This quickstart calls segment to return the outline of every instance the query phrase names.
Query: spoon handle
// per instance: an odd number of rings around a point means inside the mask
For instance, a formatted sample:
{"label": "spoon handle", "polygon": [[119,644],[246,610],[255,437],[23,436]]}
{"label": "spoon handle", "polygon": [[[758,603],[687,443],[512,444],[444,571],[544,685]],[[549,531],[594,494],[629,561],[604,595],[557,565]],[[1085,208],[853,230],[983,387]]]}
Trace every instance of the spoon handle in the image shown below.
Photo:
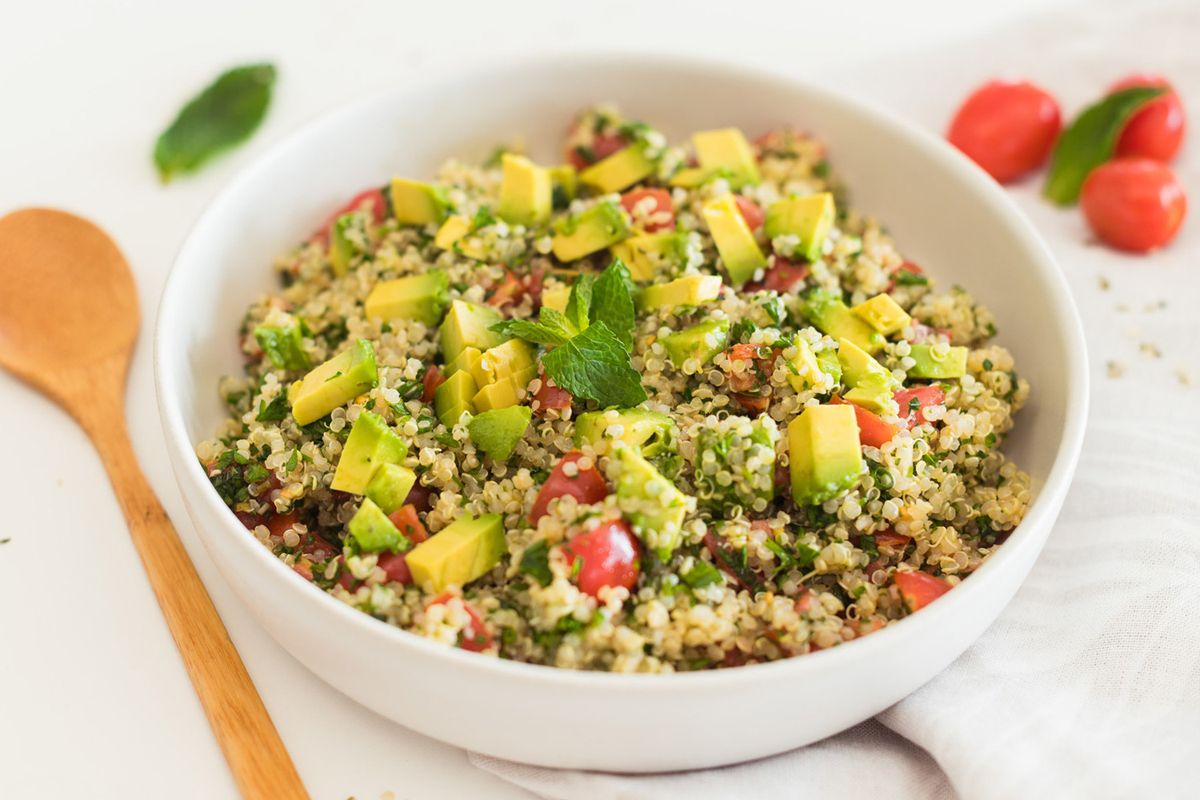
{"label": "spoon handle", "polygon": [[211,726],[242,795],[250,800],[308,798],[306,791],[268,713],[175,530],[138,465],[118,401],[116,413],[102,415],[108,418],[100,425],[97,418],[82,419],[103,460],[153,590]]}

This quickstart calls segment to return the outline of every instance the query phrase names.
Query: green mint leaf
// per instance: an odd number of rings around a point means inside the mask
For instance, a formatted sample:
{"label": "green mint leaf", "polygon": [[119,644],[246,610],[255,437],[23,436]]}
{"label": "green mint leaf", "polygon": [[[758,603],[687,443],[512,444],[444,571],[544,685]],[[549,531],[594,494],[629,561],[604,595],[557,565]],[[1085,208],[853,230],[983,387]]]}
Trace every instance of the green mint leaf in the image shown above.
{"label": "green mint leaf", "polygon": [[1076,117],[1060,137],[1051,157],[1051,162],[1043,192],[1048,199],[1060,205],[1071,205],[1077,201],[1084,181],[1093,169],[1111,158],[1121,131],[1130,117],[1148,102],[1166,91],[1164,87],[1134,87],[1113,93],[1087,108]]}
{"label": "green mint leaf", "polygon": [[602,322],[598,322],[542,357],[542,365],[558,386],[576,396],[595,400],[602,406],[634,407],[645,401],[647,397],[638,373],[631,366],[629,354],[623,342]]}
{"label": "green mint leaf", "polygon": [[539,539],[528,546],[524,551],[520,560],[518,569],[520,573],[528,575],[533,578],[543,587],[549,585],[553,578],[548,562],[549,545],[545,539]]}
{"label": "green mint leaf", "polygon": [[695,589],[715,583],[721,580],[721,573],[717,568],[708,562],[697,558],[695,564],[689,571],[681,576],[686,584],[691,588]]}
{"label": "green mint leaf", "polygon": [[302,346],[302,335],[299,326],[284,328],[273,326],[259,326],[254,329],[253,333],[258,343],[276,368],[291,370],[309,369],[310,361]]}
{"label": "green mint leaf", "polygon": [[634,286],[629,270],[620,259],[615,259],[595,282],[592,290],[590,316],[591,322],[602,322],[624,343],[627,350],[632,351],[635,322],[635,311],[633,298]]}
{"label": "green mint leaf", "polygon": [[538,344],[551,345],[560,345],[568,341],[570,335],[540,323],[527,320],[507,320],[490,326],[490,330],[500,333],[506,336],[518,338]]}
{"label": "green mint leaf", "polygon": [[276,76],[275,66],[269,64],[256,64],[234,68],[224,73],[183,107],[168,129],[160,135],[155,145],[154,159],[161,181],[168,182],[177,174],[195,171],[213,156],[246,140],[258,127],[266,113]]}
{"label": "green mint leaf", "polygon": [[588,327],[594,282],[593,276],[581,273],[572,286],[564,313],[567,320],[579,331],[583,331]]}
{"label": "green mint leaf", "polygon": [[581,331],[571,324],[565,315],[555,309],[544,306],[540,309],[539,315],[540,323],[550,329],[562,333],[567,339],[579,333]]}

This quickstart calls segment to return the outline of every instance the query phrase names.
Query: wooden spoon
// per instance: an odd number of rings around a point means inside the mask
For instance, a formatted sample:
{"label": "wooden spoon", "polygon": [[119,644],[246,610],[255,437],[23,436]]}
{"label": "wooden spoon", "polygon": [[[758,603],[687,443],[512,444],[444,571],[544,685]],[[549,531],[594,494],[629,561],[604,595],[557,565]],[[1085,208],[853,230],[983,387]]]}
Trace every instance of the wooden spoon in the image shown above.
{"label": "wooden spoon", "polygon": [[51,209],[25,209],[0,218],[0,364],[57,402],[81,424],[100,454],[127,521],[131,535],[186,668],[239,788],[246,798],[308,798],[307,793],[252,682],[171,523],[138,466],[125,425],[124,392],[128,367],[139,324],[137,297],[131,273],[121,252],[103,231],[80,217]]}

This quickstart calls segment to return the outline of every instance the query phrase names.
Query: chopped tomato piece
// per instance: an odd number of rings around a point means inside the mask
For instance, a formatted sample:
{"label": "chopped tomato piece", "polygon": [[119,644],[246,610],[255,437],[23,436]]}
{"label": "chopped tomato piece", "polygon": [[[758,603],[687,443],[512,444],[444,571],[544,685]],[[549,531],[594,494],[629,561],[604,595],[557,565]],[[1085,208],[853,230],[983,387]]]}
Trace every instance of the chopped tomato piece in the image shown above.
{"label": "chopped tomato piece", "polygon": [[259,524],[265,524],[266,517],[241,511],[234,511],[235,515],[241,524],[248,530],[253,531]]}
{"label": "chopped tomato piece", "polygon": [[405,554],[399,553],[384,552],[379,555],[377,562],[377,566],[385,571],[388,580],[405,585],[412,583],[412,577],[405,558]]}
{"label": "chopped tomato piece", "polygon": [[621,204],[633,219],[634,223],[648,233],[675,228],[674,207],[669,190],[659,188],[639,188],[627,192],[621,196]]}
{"label": "chopped tomato piece", "polygon": [[504,278],[499,282],[486,302],[491,306],[499,308],[510,303],[514,304],[518,303],[522,295],[526,293],[526,288],[520,279],[510,271],[506,271]]}
{"label": "chopped tomato piece", "polygon": [[928,422],[924,415],[924,411],[927,407],[945,404],[945,392],[939,385],[929,385],[909,388],[898,391],[893,396],[899,407],[899,415],[906,429]]}
{"label": "chopped tomato piece", "polygon": [[417,508],[412,504],[406,504],[389,515],[389,519],[413,545],[426,541],[429,537],[427,531],[419,518]]}
{"label": "chopped tomato piece", "polygon": [[801,262],[794,262],[776,255],[773,264],[765,271],[763,280],[746,284],[744,289],[751,292],[766,290],[776,291],[782,294],[794,292],[802,285],[809,275],[809,264]]}
{"label": "chopped tomato piece", "polygon": [[445,379],[439,367],[434,364],[429,364],[423,376],[423,388],[421,398],[423,402],[429,403],[433,401],[435,390],[443,383]]}
{"label": "chopped tomato piece", "polygon": [[831,398],[831,403],[838,404],[849,404],[854,408],[861,444],[877,448],[881,447],[892,439],[897,432],[896,428],[875,414],[855,404],[851,404],[838,396]]}
{"label": "chopped tomato piece", "polygon": [[752,592],[756,590],[757,578],[748,568],[740,565],[735,554],[730,551],[724,542],[710,529],[703,537],[703,543],[713,557],[713,561],[720,569],[733,578],[741,588]]}
{"label": "chopped tomato piece", "polygon": [[554,385],[551,379],[543,373],[540,377],[541,386],[533,399],[533,405],[534,413],[540,416],[544,416],[546,410],[553,409],[565,409],[571,407],[573,398],[569,392]]}
{"label": "chopped tomato piece", "polygon": [[311,581],[313,580],[313,574],[311,568],[311,563],[306,559],[301,558],[292,567],[293,571],[294,571],[306,580]]}
{"label": "chopped tomato piece", "polygon": [[753,414],[757,415],[766,411],[770,403],[770,397],[762,395],[736,394],[733,397],[734,401],[745,410]]}
{"label": "chopped tomato piece", "polygon": [[576,146],[567,150],[565,157],[577,170],[581,170],[625,148],[630,142],[624,137],[618,134],[596,134],[591,144],[585,149]]}
{"label": "chopped tomato piece", "polygon": [[907,546],[911,541],[911,537],[899,534],[889,528],[885,530],[878,532],[874,535],[875,544],[879,547],[887,547],[899,550]]}
{"label": "chopped tomato piece", "polygon": [[577,534],[563,548],[580,590],[594,597],[605,587],[621,587],[631,590],[636,583],[640,569],[640,546],[628,523],[621,519],[606,521],[594,529]]}
{"label": "chopped tomato piece", "polygon": [[750,363],[742,370],[727,369],[726,373],[730,388],[735,394],[742,395],[762,396],[769,399],[770,393],[769,376],[773,371],[779,350],[764,348],[758,345],[739,343],[729,348],[727,355],[728,361],[746,361]]}
{"label": "chopped tomato piece", "polygon": [[387,203],[381,188],[374,188],[365,190],[356,195],[344,206],[330,216],[313,235],[311,239],[324,247],[328,245],[332,226],[340,216],[358,210],[366,203],[370,202],[374,223],[378,224],[383,221],[387,212]]}
{"label": "chopped tomato piece", "polygon": [[765,218],[765,214],[762,208],[755,202],[741,195],[735,195],[734,198],[737,208],[751,230],[754,231],[762,226]]}
{"label": "chopped tomato piece", "polygon": [[286,532],[290,528],[298,522],[298,518],[296,512],[291,512],[284,514],[280,514],[270,517],[265,523],[269,530],[272,536],[282,537]]}
{"label": "chopped tomato piece", "polygon": [[[607,484],[594,462],[585,469],[578,466],[579,460],[585,456],[579,451],[571,451],[563,456],[539,491],[530,513],[530,520],[535,526],[540,518],[545,515],[552,500],[565,495],[570,495],[583,504],[597,503],[610,493]],[[572,466],[572,475],[568,475],[567,470]]]}
{"label": "chopped tomato piece", "polygon": [[[482,652],[492,647],[494,642],[493,637],[489,629],[475,610],[466,600],[462,599],[462,604],[469,619],[468,623],[460,633],[458,643],[459,648],[473,652]],[[444,592],[433,599],[426,607],[447,603],[456,596],[451,592]]]}
{"label": "chopped tomato piece", "polygon": [[540,306],[545,275],[545,269],[540,267],[535,267],[522,278],[522,283],[525,291],[531,298],[535,307]]}
{"label": "chopped tomato piece", "polygon": [[908,261],[904,261],[891,272],[892,277],[885,289],[886,292],[891,292],[896,286],[902,274],[907,274],[911,278],[919,278],[924,275],[924,271],[918,264]]}
{"label": "chopped tomato piece", "polygon": [[923,572],[897,572],[893,579],[905,604],[910,611],[914,612],[926,606],[953,588],[942,579]]}

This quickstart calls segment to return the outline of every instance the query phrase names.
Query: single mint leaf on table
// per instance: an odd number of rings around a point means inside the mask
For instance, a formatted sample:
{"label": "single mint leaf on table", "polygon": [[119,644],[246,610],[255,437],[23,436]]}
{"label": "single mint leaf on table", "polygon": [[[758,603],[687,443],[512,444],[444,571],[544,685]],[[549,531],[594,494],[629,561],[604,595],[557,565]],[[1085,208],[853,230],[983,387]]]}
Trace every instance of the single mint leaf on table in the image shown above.
{"label": "single mint leaf on table", "polygon": [[602,322],[623,342],[627,350],[631,351],[633,346],[633,333],[635,325],[635,311],[633,299],[634,284],[628,269],[620,259],[615,259],[596,281],[591,291],[591,301],[590,318],[592,322]]}
{"label": "single mint leaf on table", "polygon": [[154,160],[162,182],[169,182],[176,174],[194,171],[215,155],[244,141],[256,130],[266,113],[276,76],[276,68],[270,64],[255,64],[234,68],[224,73],[184,106],[170,126],[157,140],[154,152]]}
{"label": "single mint leaf on table", "polygon": [[624,343],[602,322],[596,322],[579,334],[542,357],[541,362],[546,372],[558,386],[576,396],[595,400],[602,406],[634,407],[645,401],[647,397],[638,373],[633,369]]}
{"label": "single mint leaf on table", "polygon": [[593,288],[595,280],[591,274],[582,274],[577,277],[571,288],[564,314],[568,322],[578,330],[583,331],[588,327]]}
{"label": "single mint leaf on table", "polygon": [[1060,205],[1070,205],[1077,201],[1084,181],[1092,170],[1111,158],[1120,134],[1128,120],[1143,106],[1167,90],[1163,87],[1134,87],[1112,93],[1081,112],[1061,135],[1055,147],[1043,192],[1048,199]]}

